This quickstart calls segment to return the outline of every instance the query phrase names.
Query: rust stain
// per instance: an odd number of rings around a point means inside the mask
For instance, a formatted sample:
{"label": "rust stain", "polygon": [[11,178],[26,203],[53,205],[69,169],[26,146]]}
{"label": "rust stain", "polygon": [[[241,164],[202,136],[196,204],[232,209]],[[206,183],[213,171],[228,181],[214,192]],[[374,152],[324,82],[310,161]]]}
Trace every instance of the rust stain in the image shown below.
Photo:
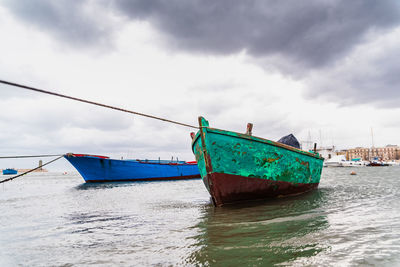
{"label": "rust stain", "polygon": [[307,162],[301,161],[300,164],[304,166],[309,167],[309,162]]}
{"label": "rust stain", "polygon": [[262,161],[262,165],[265,165],[267,163],[271,163],[280,159],[281,157],[278,156],[277,158],[263,158]]}
{"label": "rust stain", "polygon": [[280,157],[276,157],[278,158],[270,158],[268,159],[268,163],[271,163],[275,161],[280,159]]}
{"label": "rust stain", "polygon": [[302,161],[298,158],[296,158],[296,161],[300,163],[302,165],[308,168],[309,166],[309,162]]}
{"label": "rust stain", "polygon": [[207,158],[206,163],[206,167],[209,172],[212,172],[213,170],[211,163],[211,159],[209,154],[207,152],[206,156],[206,160]]}

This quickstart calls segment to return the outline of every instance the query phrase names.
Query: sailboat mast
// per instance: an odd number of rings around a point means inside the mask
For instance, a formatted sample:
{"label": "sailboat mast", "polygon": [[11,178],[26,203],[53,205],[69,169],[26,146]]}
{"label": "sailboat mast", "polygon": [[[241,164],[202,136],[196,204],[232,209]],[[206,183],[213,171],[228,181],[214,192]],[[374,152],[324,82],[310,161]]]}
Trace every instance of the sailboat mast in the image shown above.
{"label": "sailboat mast", "polygon": [[372,145],[373,149],[374,147],[374,138],[373,133],[373,129],[371,126],[371,131]]}
{"label": "sailboat mast", "polygon": [[373,133],[373,129],[371,126],[371,134],[372,148],[371,146],[372,154],[372,158],[374,155],[374,150],[373,152],[374,148],[374,138]]}

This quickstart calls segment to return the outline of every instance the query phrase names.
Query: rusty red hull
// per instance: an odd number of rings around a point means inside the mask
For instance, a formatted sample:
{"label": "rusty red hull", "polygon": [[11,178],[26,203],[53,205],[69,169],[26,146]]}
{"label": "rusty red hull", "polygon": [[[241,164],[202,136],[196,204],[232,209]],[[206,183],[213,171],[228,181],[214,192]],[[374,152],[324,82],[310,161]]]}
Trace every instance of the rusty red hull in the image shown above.
{"label": "rusty red hull", "polygon": [[295,195],[309,191],[317,188],[319,183],[295,184],[289,182],[252,178],[223,173],[213,173],[207,175],[203,181],[210,193],[215,206],[221,206],[226,204],[251,200],[274,198],[275,197]]}

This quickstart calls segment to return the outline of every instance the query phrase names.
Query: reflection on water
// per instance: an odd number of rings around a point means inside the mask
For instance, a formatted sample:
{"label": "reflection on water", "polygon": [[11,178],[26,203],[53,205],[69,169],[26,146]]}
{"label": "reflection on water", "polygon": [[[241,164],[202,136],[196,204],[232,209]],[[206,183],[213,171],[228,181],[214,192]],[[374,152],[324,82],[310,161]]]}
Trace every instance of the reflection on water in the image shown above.
{"label": "reflection on water", "polygon": [[279,263],[283,263],[301,257],[307,257],[315,255],[329,247],[320,243],[315,239],[314,234],[328,227],[328,222],[326,216],[320,208],[324,200],[324,190],[316,190],[304,195],[265,202],[249,202],[244,204],[219,208],[208,206],[204,207],[200,221],[196,226],[201,232],[195,237],[197,245],[200,249],[196,251],[187,259],[187,263],[207,266],[217,262],[222,265],[226,266],[259,265],[266,266]]}
{"label": "reflection on water", "polygon": [[118,187],[123,187],[136,186],[141,184],[156,183],[162,183],[175,182],[173,181],[169,181],[165,180],[159,181],[154,180],[156,181],[125,181],[105,182],[86,182],[81,184],[77,186],[75,186],[75,189],[80,190],[85,190],[96,189],[94,190],[100,189],[104,189]]}
{"label": "reflection on water", "polygon": [[75,187],[76,190],[89,190],[93,189],[93,190],[110,188],[132,186],[132,182],[106,182],[102,183],[83,183]]}

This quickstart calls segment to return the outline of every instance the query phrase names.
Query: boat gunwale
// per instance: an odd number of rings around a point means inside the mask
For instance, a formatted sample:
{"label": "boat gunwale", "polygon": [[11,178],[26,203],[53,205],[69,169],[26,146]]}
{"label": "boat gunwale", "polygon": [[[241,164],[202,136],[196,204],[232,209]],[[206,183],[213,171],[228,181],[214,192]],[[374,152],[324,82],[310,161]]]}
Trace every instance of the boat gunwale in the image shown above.
{"label": "boat gunwale", "polygon": [[[107,157],[108,158],[103,158],[96,156],[89,155],[85,155],[83,156],[79,156],[76,158],[84,158],[102,160],[106,160],[124,162],[128,162],[144,164],[164,165],[175,166],[190,166],[197,165],[197,163],[190,163],[186,162],[182,163],[172,162],[168,163],[154,162],[146,162],[145,160],[131,159],[122,160],[120,159],[114,159]],[[70,156],[66,155],[64,157],[66,158]]]}
{"label": "boat gunwale", "polygon": [[[308,156],[310,156],[317,159],[324,160],[324,158],[318,154],[316,154],[309,152],[284,144],[278,142],[263,138],[259,137],[231,131],[224,130],[216,128],[206,127],[201,127],[206,129],[207,132],[211,132],[216,134],[225,135],[233,137],[246,139],[248,140],[255,141],[260,143],[267,144],[278,147],[293,151],[294,152]],[[194,145],[199,137],[200,137],[200,132],[201,131],[197,132],[195,138],[193,138],[192,143],[192,150],[194,153]]]}

